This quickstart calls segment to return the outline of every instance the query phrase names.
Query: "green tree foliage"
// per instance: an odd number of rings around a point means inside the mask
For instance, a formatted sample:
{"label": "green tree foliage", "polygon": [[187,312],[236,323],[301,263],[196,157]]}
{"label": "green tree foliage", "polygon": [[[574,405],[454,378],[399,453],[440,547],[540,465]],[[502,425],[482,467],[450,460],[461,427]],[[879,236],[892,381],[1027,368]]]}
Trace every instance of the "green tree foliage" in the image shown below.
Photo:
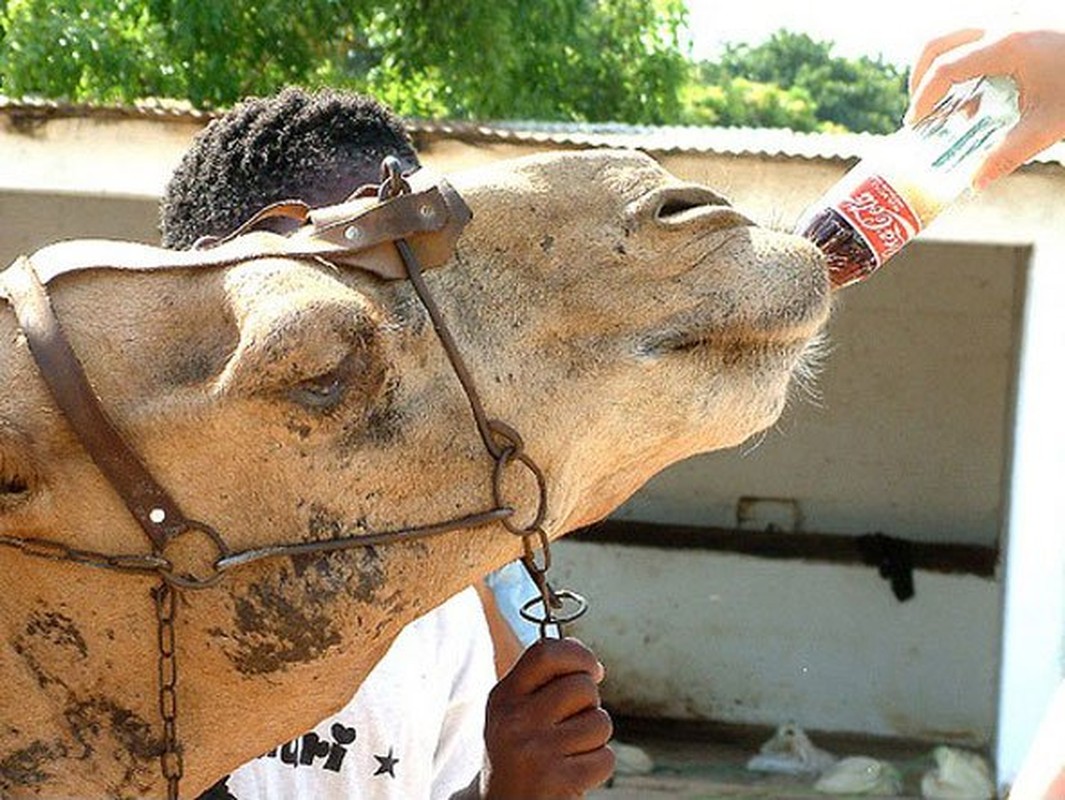
{"label": "green tree foliage", "polygon": [[774,83],[752,81],[742,77],[736,77],[713,83],[692,80],[682,91],[683,119],[688,124],[728,127],[761,127],[784,128],[805,132],[824,130],[826,125],[817,117],[817,104],[805,89],[794,87],[783,89]]}
{"label": "green tree foliage", "polygon": [[302,0],[297,4],[271,0],[0,0],[0,92],[77,101],[128,103],[147,98],[185,98],[200,108],[225,107],[247,96],[269,94],[288,84],[331,85],[372,93],[406,116],[785,127],[803,131],[842,129],[888,133],[897,127],[906,105],[905,74],[879,60],[833,57],[831,44],[782,30],[760,45],[729,45],[718,62],[690,63],[680,43],[686,19],[686,0]]}
{"label": "green tree foliage", "polygon": [[689,73],[678,39],[687,14],[684,0],[335,0],[303,0],[297,4],[271,0],[0,0],[0,91],[17,96],[32,95],[92,102],[130,102],[149,97],[183,97],[199,107],[226,106],[250,94],[268,94],[287,84],[336,85],[378,94],[400,113],[490,119],[499,117],[647,122],[673,121],[679,113],[679,90]]}
{"label": "green tree foliage", "polygon": [[[724,99],[719,101],[716,96],[690,98],[688,113],[690,117],[718,115],[717,124],[735,125],[750,124],[777,126],[781,123],[799,130],[843,128],[852,131],[890,133],[899,126],[907,104],[906,73],[881,60],[864,57],[848,59],[832,55],[833,43],[816,41],[806,35],[781,30],[759,45],[729,45],[718,62],[699,64],[696,81],[700,86],[718,86]],[[807,102],[812,105],[815,122],[811,123]],[[757,87],[777,87],[777,92]]]}
{"label": "green tree foliage", "polygon": [[49,97],[90,98],[105,101],[119,100],[129,96],[173,95],[182,91],[174,73],[164,61],[165,45],[162,29],[149,18],[143,4],[72,0],[8,0],[0,18],[4,33],[0,54],[0,72],[3,76],[3,91],[10,94],[34,93]]}

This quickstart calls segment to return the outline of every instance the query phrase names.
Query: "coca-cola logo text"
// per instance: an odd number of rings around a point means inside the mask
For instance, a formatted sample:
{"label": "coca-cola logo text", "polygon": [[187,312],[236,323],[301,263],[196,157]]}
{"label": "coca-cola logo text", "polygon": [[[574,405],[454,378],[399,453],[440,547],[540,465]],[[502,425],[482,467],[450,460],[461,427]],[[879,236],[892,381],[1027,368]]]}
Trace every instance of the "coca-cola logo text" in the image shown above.
{"label": "coca-cola logo text", "polygon": [[880,264],[896,253],[919,232],[921,227],[917,216],[901,196],[882,178],[875,176],[865,180],[837,204],[837,210],[850,221],[874,253]]}

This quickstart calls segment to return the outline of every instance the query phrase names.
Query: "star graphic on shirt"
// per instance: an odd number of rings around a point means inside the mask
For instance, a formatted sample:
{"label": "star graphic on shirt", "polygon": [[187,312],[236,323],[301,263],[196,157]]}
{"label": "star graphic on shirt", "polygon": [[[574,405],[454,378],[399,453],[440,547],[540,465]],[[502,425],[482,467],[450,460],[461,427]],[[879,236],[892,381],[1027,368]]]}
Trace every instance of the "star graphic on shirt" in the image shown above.
{"label": "star graphic on shirt", "polygon": [[373,755],[378,762],[378,767],[374,774],[376,776],[386,774],[395,779],[395,774],[394,769],[399,760],[393,757],[393,748],[390,748],[387,756]]}

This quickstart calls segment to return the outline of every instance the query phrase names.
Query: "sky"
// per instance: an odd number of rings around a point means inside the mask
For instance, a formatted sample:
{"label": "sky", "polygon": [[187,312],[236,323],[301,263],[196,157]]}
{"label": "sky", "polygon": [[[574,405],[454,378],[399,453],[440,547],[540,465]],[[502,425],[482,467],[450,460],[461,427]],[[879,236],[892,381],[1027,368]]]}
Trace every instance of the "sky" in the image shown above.
{"label": "sky", "polygon": [[816,40],[835,42],[834,55],[852,58],[863,55],[882,58],[901,67],[910,65],[930,37],[964,27],[983,27],[995,19],[1050,19],[1059,24],[1065,24],[1065,0],[856,0],[835,2],[828,0],[688,0],[693,53],[696,58],[714,58],[725,43],[761,43],[779,28],[806,33]]}

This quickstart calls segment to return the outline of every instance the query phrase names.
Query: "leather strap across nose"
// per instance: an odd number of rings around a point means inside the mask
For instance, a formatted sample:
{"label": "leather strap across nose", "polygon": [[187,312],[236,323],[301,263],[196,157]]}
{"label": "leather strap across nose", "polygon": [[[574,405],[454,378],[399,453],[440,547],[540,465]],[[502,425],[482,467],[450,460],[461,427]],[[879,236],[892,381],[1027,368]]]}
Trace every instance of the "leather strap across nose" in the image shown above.
{"label": "leather strap across nose", "polygon": [[[425,270],[447,262],[461,233],[473,214],[456,190],[442,178],[423,168],[408,178],[412,191],[381,202],[375,198],[358,198],[341,204],[312,210],[295,200],[269,206],[232,234],[199,250],[175,251],[135,243],[93,239],[57,243],[41,249],[32,256],[32,267],[42,285],[46,286],[61,275],[85,270],[102,269],[141,271],[168,269],[219,267],[260,258],[285,257],[304,259],[317,257],[365,271],[387,280],[406,279],[406,269],[392,242],[406,239]],[[255,223],[270,216],[288,216],[308,223],[287,237],[268,235],[243,236]],[[0,298],[6,294],[0,278]]]}
{"label": "leather strap across nose", "polygon": [[331,261],[372,273],[386,280],[406,280],[407,270],[392,243],[401,238],[407,241],[424,270],[448,261],[459,236],[472,215],[467,205],[450,184],[429,170],[423,168],[402,179],[405,191],[382,202],[374,185],[364,187],[340,204],[313,209],[301,200],[283,200],[264,207],[234,231],[222,238],[206,237],[197,242],[197,250],[209,252],[235,241],[270,219],[283,218],[298,222],[302,226],[288,237],[287,255],[320,255]]}

